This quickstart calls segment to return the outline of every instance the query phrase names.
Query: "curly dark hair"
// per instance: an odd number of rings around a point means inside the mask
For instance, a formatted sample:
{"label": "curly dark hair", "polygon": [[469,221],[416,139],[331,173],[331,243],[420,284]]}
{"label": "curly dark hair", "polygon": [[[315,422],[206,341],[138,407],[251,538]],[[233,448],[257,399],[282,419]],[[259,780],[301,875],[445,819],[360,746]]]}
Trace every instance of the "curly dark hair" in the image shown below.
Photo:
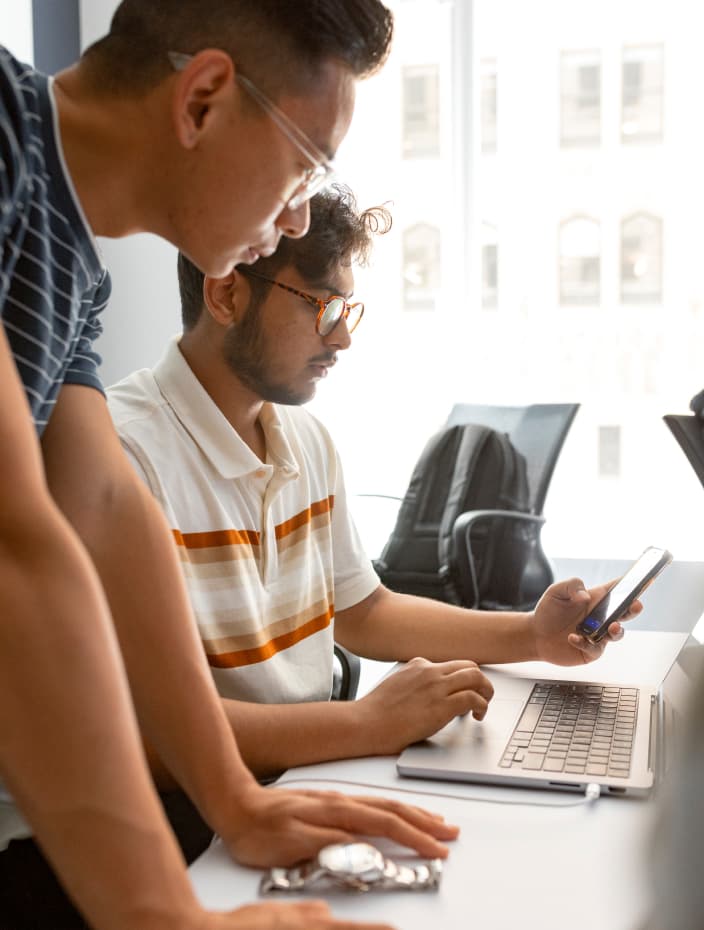
{"label": "curly dark hair", "polygon": [[294,93],[312,85],[322,64],[333,59],[341,62],[359,79],[379,69],[388,55],[393,29],[393,15],[380,0],[123,0],[114,14],[108,34],[83,52],[83,67],[95,90],[109,93],[138,95],[157,85],[170,71],[168,51],[192,54],[209,47],[225,50],[241,70],[275,99],[283,88]]}
{"label": "curly dark hair", "polygon": [[[348,188],[340,184],[334,184],[328,189],[318,193],[310,201],[311,220],[307,234],[300,239],[282,238],[276,252],[269,257],[261,258],[251,266],[241,266],[272,278],[284,267],[292,266],[311,288],[324,285],[338,266],[354,263],[364,265],[369,261],[374,235],[387,233],[392,225],[391,213],[383,206],[375,206],[359,213],[355,197]],[[204,274],[180,252],[177,263],[183,326],[187,331],[197,323],[203,309],[203,292]],[[257,305],[263,301],[272,285],[258,278],[248,277],[253,304]]]}

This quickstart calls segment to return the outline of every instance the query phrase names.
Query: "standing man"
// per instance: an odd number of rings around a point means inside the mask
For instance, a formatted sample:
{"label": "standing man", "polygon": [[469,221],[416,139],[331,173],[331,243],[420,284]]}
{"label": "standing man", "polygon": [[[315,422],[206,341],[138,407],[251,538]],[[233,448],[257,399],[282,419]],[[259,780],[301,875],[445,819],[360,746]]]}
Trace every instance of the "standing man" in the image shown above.
{"label": "standing man", "polygon": [[[354,295],[353,263],[366,260],[374,231],[388,229],[389,215],[380,208],[359,213],[349,191],[336,187],[312,198],[310,232],[303,238],[282,240],[276,253],[219,278],[205,276],[181,254],[178,264],[184,333],[154,369],[137,372],[109,390],[109,406],[129,458],[162,507],[175,537],[205,650],[231,726],[246,762],[261,776],[290,767],[343,757],[398,753],[410,743],[432,735],[454,717],[470,712],[483,719],[493,688],[475,664],[539,659],[572,666],[598,658],[605,644],[596,647],[574,632],[577,624],[605,592],[604,585],[587,592],[577,579],[552,585],[532,613],[480,612],[392,592],[382,586],[363,550],[347,509],[341,464],[326,428],[302,408],[348,347],[364,308]],[[358,702],[331,702],[333,639],[364,657],[411,662]],[[155,761],[154,768],[165,786],[169,775]],[[621,626],[612,624],[610,638],[621,638]]]}
{"label": "standing man", "polygon": [[[165,823],[138,745],[137,720],[171,773],[239,860],[254,865],[290,863],[356,833],[385,834],[428,855],[445,854],[439,840],[456,832],[425,813],[384,802],[263,790],[243,765],[204,661],[167,525],[122,453],[107,411],[93,346],[111,285],[93,237],[149,231],[174,242],[202,271],[215,276],[274,251],[281,235],[300,236],[308,229],[308,198],[329,178],[330,162],[352,119],[355,80],[377,69],[388,51],[392,16],[378,0],[123,0],[114,15],[109,34],[52,81],[0,52],[0,450],[0,773],[8,790],[0,807],[1,844],[29,829],[93,928],[328,927],[326,912],[264,906],[244,915],[205,915],[193,897],[182,860]],[[65,913],[49,907],[26,867],[25,839],[0,852],[3,927],[69,927]],[[15,799],[29,826],[20,823],[8,796]]]}

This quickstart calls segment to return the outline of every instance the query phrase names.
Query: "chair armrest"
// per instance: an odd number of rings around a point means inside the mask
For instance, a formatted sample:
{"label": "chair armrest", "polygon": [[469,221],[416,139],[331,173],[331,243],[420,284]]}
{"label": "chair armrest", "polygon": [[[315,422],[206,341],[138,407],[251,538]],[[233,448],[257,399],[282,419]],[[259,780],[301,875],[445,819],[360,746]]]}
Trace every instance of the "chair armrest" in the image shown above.
{"label": "chair armrest", "polygon": [[403,500],[403,498],[399,496],[380,493],[356,493],[354,497],[374,498],[394,500],[399,502]]}
{"label": "chair armrest", "polygon": [[470,543],[470,534],[473,527],[479,522],[500,519],[512,521],[540,527],[545,523],[545,517],[518,511],[492,510],[466,511],[457,517],[452,530],[451,555],[452,568],[449,564],[441,567],[440,574],[446,576],[450,575],[453,568],[462,587],[467,594],[467,606],[479,608],[480,594],[475,565]]}
{"label": "chair armrest", "polygon": [[339,676],[334,674],[333,694],[331,699],[338,700],[355,700],[359,684],[361,669],[360,657],[335,642],[334,647],[334,654],[339,666]]}

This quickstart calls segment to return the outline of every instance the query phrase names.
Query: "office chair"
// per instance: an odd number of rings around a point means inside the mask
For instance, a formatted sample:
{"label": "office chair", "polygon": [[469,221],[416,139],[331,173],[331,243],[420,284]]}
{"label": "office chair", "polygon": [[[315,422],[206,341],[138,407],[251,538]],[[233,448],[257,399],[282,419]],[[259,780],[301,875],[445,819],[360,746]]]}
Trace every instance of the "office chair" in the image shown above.
{"label": "office chair", "polygon": [[360,658],[355,654],[335,643],[334,650],[333,682],[331,700],[355,700],[359,684],[361,668]]}
{"label": "office chair", "polygon": [[[452,592],[440,579],[427,587],[429,596],[467,607],[496,610],[530,610],[554,578],[552,568],[540,545],[540,531],[544,522],[543,507],[552,475],[567,434],[580,404],[543,404],[521,407],[457,404],[452,408],[445,427],[476,423],[507,434],[512,444],[525,460],[528,489],[528,502],[525,510],[475,510],[460,514],[453,524],[449,559],[443,574],[452,578]],[[387,579],[394,590],[403,591],[404,551],[389,543],[375,564],[383,583]],[[418,593],[418,588],[407,587],[407,593]],[[427,534],[429,526],[424,523],[423,529]]]}
{"label": "office chair", "polygon": [[[479,511],[462,514],[453,527],[453,545],[456,571],[462,581],[466,594],[467,606],[475,606],[481,609],[532,609],[544,591],[555,580],[552,567],[542,548],[540,532],[545,521],[543,510],[550,482],[566,437],[579,408],[580,404],[539,404],[524,406],[477,405],[460,403],[452,407],[446,426],[472,422],[487,426],[507,434],[512,443],[525,459],[528,484],[528,512],[504,511]],[[513,579],[505,566],[497,566],[497,571],[503,571],[503,576],[498,579],[499,591],[491,591],[492,581],[486,579],[483,591],[474,566],[474,546],[472,536],[484,523],[486,533],[491,534],[491,523],[497,526],[508,522],[514,525],[523,564],[511,566],[515,571]],[[502,587],[512,592],[513,604],[500,596]]]}
{"label": "office chair", "polygon": [[704,422],[699,416],[691,415],[665,415],[663,419],[682,449],[700,481],[704,486]]}

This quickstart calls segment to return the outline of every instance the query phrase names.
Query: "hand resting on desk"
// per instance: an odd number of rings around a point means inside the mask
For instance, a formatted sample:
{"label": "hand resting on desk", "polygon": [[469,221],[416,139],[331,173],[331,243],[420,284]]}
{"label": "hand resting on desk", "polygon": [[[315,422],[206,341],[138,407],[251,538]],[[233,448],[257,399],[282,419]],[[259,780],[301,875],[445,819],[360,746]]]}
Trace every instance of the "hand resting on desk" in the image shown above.
{"label": "hand resting on desk", "polygon": [[362,835],[372,837],[383,836],[415,851],[424,858],[446,858],[448,850],[441,840],[454,840],[458,834],[458,828],[446,823],[440,815],[387,798],[353,797],[334,792],[302,790],[267,789],[255,784],[239,792],[238,803],[229,822],[227,832],[220,833],[232,857],[241,864],[256,867],[287,866],[312,857],[325,845],[349,842]]}

